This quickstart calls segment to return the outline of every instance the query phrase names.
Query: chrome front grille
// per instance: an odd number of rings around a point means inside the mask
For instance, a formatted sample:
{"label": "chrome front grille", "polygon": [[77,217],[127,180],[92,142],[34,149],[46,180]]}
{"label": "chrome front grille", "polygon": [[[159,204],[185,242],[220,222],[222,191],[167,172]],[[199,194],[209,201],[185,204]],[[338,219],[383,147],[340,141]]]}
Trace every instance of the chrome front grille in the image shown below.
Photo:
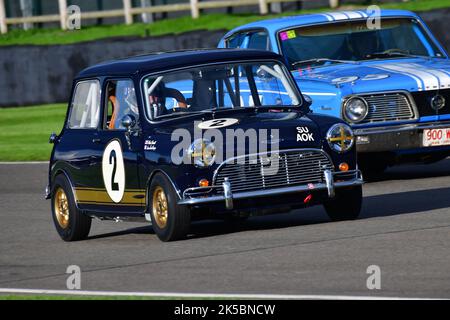
{"label": "chrome front grille", "polygon": [[397,92],[393,93],[376,94],[368,95],[364,95],[363,98],[368,102],[369,110],[367,117],[360,123],[382,122],[389,121],[401,121],[410,120],[415,118],[414,110],[408,97],[405,93]]}
{"label": "chrome front grille", "polygon": [[[230,181],[232,193],[237,192],[260,190],[289,186],[304,185],[311,183],[324,183],[324,170],[334,171],[334,167],[330,159],[324,152],[317,150],[295,150],[293,151],[280,151],[274,154],[270,157],[263,155],[248,156],[241,158],[236,158],[228,160],[218,168],[215,178],[214,185],[221,185],[226,177]],[[268,159],[271,159],[271,163]]]}

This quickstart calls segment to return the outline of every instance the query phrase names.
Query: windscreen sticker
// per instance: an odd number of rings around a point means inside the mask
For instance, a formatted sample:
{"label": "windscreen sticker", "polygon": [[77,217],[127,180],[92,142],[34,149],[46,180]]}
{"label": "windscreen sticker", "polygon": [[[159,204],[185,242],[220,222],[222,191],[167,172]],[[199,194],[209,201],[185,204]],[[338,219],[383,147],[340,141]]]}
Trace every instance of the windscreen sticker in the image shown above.
{"label": "windscreen sticker", "polygon": [[296,31],[294,30],[287,30],[289,31],[281,32],[280,35],[280,39],[283,41],[295,38],[297,37],[296,35]]}

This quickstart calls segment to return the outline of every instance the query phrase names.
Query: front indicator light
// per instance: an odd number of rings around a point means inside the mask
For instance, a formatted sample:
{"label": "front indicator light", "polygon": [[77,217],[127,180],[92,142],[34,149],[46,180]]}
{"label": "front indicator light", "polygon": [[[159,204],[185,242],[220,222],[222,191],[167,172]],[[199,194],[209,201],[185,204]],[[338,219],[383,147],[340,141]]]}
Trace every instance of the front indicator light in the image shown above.
{"label": "front indicator light", "polygon": [[349,169],[349,165],[346,163],[344,162],[339,165],[339,170],[342,172],[347,172]]}
{"label": "front indicator light", "polygon": [[199,182],[199,186],[202,187],[208,187],[209,185],[209,181],[206,179],[201,179]]}

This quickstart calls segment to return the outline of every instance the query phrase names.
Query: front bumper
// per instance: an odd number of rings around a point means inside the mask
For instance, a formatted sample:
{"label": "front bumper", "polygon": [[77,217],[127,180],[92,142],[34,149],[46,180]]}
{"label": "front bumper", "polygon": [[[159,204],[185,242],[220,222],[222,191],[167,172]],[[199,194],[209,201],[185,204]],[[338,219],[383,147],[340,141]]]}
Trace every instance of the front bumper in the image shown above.
{"label": "front bumper", "polygon": [[443,122],[416,123],[382,127],[364,128],[354,128],[356,139],[357,152],[361,153],[370,152],[382,152],[426,148],[423,145],[423,131],[427,129],[450,128],[450,121]]}
{"label": "front bumper", "polygon": [[[335,197],[335,188],[340,188],[358,186],[363,184],[363,180],[361,171],[357,170],[346,172],[333,172],[326,170],[324,174],[325,183],[317,183],[313,185],[299,185],[270,189],[266,189],[243,192],[233,193],[230,183],[226,178],[222,185],[218,186],[190,188],[183,192],[183,196],[178,203],[180,205],[198,205],[221,202],[225,204],[226,209],[233,210],[233,200],[248,199],[261,197],[274,196],[291,193],[304,192],[312,192],[322,190],[327,190],[329,199]],[[214,194],[215,191],[220,191],[220,194]]]}

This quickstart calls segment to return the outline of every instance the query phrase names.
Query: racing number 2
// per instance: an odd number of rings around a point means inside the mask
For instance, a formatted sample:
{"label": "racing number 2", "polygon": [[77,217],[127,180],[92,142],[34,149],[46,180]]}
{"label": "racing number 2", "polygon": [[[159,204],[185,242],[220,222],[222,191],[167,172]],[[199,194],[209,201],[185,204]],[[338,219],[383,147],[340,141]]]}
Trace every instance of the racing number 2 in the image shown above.
{"label": "racing number 2", "polygon": [[116,181],[115,183],[116,178],[117,164],[117,158],[115,150],[112,150],[110,154],[109,161],[109,163],[113,166],[111,178],[111,190],[114,191],[118,191],[119,189],[119,185]]}
{"label": "racing number 2", "polygon": [[113,202],[118,203],[122,201],[124,195],[125,189],[125,171],[123,154],[120,142],[117,140],[113,140],[108,143],[105,149],[103,154],[102,165],[102,171],[103,179],[106,191]]}

